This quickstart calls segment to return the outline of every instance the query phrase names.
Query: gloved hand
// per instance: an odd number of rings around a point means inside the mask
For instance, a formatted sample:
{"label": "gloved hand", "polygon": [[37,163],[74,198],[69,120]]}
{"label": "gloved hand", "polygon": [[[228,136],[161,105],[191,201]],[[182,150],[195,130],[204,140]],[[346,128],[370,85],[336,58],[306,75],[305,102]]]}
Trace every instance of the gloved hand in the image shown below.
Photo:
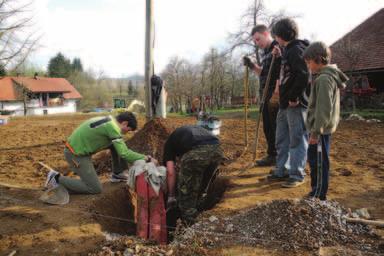
{"label": "gloved hand", "polygon": [[253,63],[249,57],[245,56],[243,58],[243,62],[244,66],[246,66],[252,70],[255,68],[255,64]]}
{"label": "gloved hand", "polygon": [[147,162],[151,162],[155,164],[157,167],[158,163],[158,160],[149,155],[145,156],[147,157]]}
{"label": "gloved hand", "polygon": [[177,205],[177,201],[175,197],[173,196],[169,196],[171,197],[168,197],[166,208],[168,209],[173,208]]}

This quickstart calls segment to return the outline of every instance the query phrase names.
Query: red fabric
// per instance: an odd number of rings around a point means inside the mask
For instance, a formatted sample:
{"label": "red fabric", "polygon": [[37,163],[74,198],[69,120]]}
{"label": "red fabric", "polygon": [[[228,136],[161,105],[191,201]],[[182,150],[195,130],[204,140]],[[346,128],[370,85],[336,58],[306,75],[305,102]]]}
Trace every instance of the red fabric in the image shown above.
{"label": "red fabric", "polygon": [[136,177],[137,208],[137,236],[146,239],[154,240],[161,244],[166,244],[167,242],[166,212],[165,209],[164,196],[162,191],[160,190],[157,196],[150,184],[147,183],[144,177],[144,173]]}

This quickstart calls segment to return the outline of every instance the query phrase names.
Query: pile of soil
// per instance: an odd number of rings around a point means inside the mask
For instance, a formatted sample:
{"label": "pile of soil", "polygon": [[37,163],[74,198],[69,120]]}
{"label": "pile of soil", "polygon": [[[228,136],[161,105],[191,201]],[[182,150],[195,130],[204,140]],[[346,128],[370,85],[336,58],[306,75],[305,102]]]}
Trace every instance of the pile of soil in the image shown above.
{"label": "pile of soil", "polygon": [[214,246],[229,242],[254,245],[258,244],[278,246],[288,250],[303,248],[310,249],[317,249],[324,246],[347,245],[368,252],[379,252],[384,249],[380,245],[380,239],[367,225],[347,223],[343,217],[347,214],[347,210],[336,202],[329,201],[323,202],[316,200],[276,200],[271,202],[265,203],[245,212],[240,213],[230,218],[220,219],[214,216],[195,224],[184,232],[185,233],[177,238],[178,242],[183,243],[199,237],[204,240],[206,244]]}
{"label": "pile of soil", "polygon": [[174,129],[168,122],[164,119],[157,118],[152,120],[145,124],[143,128],[140,130],[126,143],[129,148],[135,151],[143,154],[150,155],[161,161],[163,156],[163,148],[166,141],[169,136]]}
{"label": "pile of soil", "polygon": [[[143,128],[136,132],[134,136],[129,140],[126,143],[129,149],[139,153],[152,156],[162,162],[163,152],[163,148],[166,140],[172,131],[176,128],[164,119],[156,118],[146,123]],[[98,173],[102,173],[106,172],[111,171],[111,159],[109,150],[108,150],[97,153],[94,157],[94,162],[95,168]]]}

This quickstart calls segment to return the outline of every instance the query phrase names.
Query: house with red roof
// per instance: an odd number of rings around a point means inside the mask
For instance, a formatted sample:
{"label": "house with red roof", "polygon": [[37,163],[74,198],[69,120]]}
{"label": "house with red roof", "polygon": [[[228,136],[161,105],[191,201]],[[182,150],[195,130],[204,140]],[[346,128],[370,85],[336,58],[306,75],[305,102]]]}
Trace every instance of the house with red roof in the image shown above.
{"label": "house with red roof", "polygon": [[349,75],[355,83],[354,89],[354,94],[358,94],[360,96],[365,93],[384,93],[384,8],[382,8],[348,33],[331,45],[332,53],[332,62],[337,64],[339,68]]}
{"label": "house with red roof", "polygon": [[0,111],[9,113],[12,115],[40,115],[49,114],[72,113],[76,112],[77,108],[77,103],[82,97],[72,84],[70,84],[65,78],[57,78],[41,77],[37,76],[31,77],[23,77],[19,76],[15,77],[4,77],[0,78]]}

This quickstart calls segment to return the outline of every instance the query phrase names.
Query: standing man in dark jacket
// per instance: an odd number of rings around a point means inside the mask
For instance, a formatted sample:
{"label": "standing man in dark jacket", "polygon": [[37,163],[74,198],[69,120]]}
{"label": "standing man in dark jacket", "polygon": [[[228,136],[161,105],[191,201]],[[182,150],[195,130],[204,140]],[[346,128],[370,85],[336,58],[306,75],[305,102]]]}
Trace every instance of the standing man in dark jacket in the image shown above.
{"label": "standing man in dark jacket", "polygon": [[[204,128],[199,126],[183,126],[175,130],[168,138],[164,146],[164,157],[163,161],[167,168],[168,197],[167,206],[176,202],[176,195],[175,188],[177,179],[177,204],[181,212],[182,219],[188,223],[192,223],[198,214],[197,206],[204,187],[223,158],[223,153],[219,144],[219,139]],[[177,174],[176,179],[175,163],[177,159],[180,161],[180,170]]]}
{"label": "standing man in dark jacket", "polygon": [[[305,168],[308,145],[308,135],[305,126],[305,118],[310,87],[310,79],[308,70],[305,62],[303,58],[303,53],[309,42],[298,39],[298,28],[296,22],[288,18],[284,18],[276,22],[272,30],[276,40],[283,49],[282,57],[279,93],[280,108],[277,117],[276,146],[277,150],[276,168],[273,174],[267,177],[270,180],[288,180],[282,186],[288,188],[295,187],[303,184],[305,175],[304,167]],[[280,48],[274,47],[273,54],[281,55]],[[286,167],[288,171],[288,177],[284,172]]]}
{"label": "standing man in dark jacket", "polygon": [[[275,134],[276,136],[276,121],[278,110],[279,109],[277,104],[271,104],[270,101],[275,90],[276,84],[279,77],[281,58],[279,57],[275,59],[272,69],[269,85],[269,89],[266,96],[263,109],[261,109],[261,112],[263,120],[263,129],[268,146],[267,151],[267,156],[261,159],[256,161],[256,165],[261,166],[270,166],[275,165],[276,161]],[[251,33],[254,43],[263,50],[262,61],[261,66],[253,63],[248,57],[244,57],[244,65],[248,66],[252,70],[259,76],[260,92],[260,97],[263,97],[263,92],[266,85],[266,82],[269,70],[271,66],[272,58],[272,51],[278,43],[272,39],[271,35],[268,29],[265,25],[258,25],[253,28]]]}

